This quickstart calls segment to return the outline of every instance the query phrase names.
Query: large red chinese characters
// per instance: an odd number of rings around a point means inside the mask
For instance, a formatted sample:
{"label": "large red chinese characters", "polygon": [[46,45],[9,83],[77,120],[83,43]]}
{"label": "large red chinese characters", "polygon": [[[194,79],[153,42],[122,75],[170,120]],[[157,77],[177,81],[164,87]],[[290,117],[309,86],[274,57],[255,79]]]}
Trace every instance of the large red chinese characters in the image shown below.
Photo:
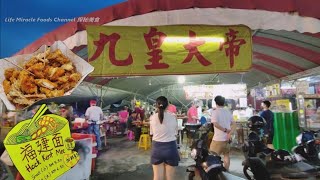
{"label": "large red chinese characters", "polygon": [[182,63],[189,63],[192,59],[195,56],[198,60],[203,66],[207,66],[211,64],[213,64],[205,58],[199,51],[197,47],[202,45],[205,44],[205,40],[198,39],[196,38],[196,34],[195,32],[190,30],[189,33],[190,42],[188,44],[184,45],[184,48],[189,51],[188,55]]}
{"label": "large red chinese characters", "polygon": [[109,49],[109,58],[111,63],[116,66],[127,66],[132,64],[133,63],[133,59],[131,54],[129,54],[127,58],[123,60],[120,60],[116,58],[115,52],[116,44],[120,38],[120,35],[116,33],[112,33],[111,35],[107,35],[102,33],[100,33],[100,38],[98,41],[94,41],[94,44],[97,48],[95,52],[91,58],[89,58],[89,62],[92,61],[93,61],[99,57],[103,51],[105,46],[108,42],[110,42]]}
{"label": "large red chinese characters", "polygon": [[149,34],[144,34],[144,38],[148,48],[150,50],[147,54],[152,57],[147,61],[151,62],[151,64],[145,65],[145,67],[147,70],[154,69],[165,69],[169,68],[169,65],[159,61],[163,58],[161,54],[162,52],[162,50],[160,48],[166,37],[166,36],[167,35],[162,32],[158,32],[157,28],[151,27],[148,33]]}
{"label": "large red chinese characters", "polygon": [[225,48],[225,52],[227,57],[229,57],[230,63],[230,67],[231,69],[234,65],[234,61],[236,55],[237,57],[239,54],[240,46],[246,43],[247,42],[243,39],[235,39],[237,38],[236,34],[239,32],[232,29],[229,29],[229,31],[230,32],[226,33],[227,39],[227,41],[220,44],[219,50],[222,51],[225,45],[228,48]]}

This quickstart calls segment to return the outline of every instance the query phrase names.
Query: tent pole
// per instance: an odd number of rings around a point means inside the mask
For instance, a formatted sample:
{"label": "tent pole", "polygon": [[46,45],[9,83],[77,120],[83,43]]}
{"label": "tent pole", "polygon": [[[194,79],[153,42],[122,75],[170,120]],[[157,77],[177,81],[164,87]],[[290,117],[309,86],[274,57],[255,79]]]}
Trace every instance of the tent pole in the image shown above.
{"label": "tent pole", "polygon": [[103,94],[102,92],[103,92],[104,85],[101,86],[101,109],[103,106],[102,107],[103,98],[106,94],[107,93],[109,88],[112,81],[111,79],[108,84],[107,82],[108,85],[107,85],[105,90]]}
{"label": "tent pole", "polygon": [[160,93],[160,89],[156,91],[151,93],[152,94],[147,95],[147,99],[148,98],[153,95],[158,93],[159,91]]}
{"label": "tent pole", "polygon": [[103,106],[103,100],[102,91],[103,89],[101,85],[100,92],[100,103],[101,101],[100,105],[101,109]]}
{"label": "tent pole", "polygon": [[160,89],[165,90],[169,87],[173,85],[169,85],[166,87],[162,88],[147,95],[147,98],[155,94],[156,94],[161,91],[162,90]]}
{"label": "tent pole", "polygon": [[[108,89],[111,89],[112,90],[121,92],[134,95],[141,97],[145,97],[145,95],[139,94],[134,92],[130,92],[125,90],[109,87],[111,86],[99,86],[106,90],[104,96],[106,94]],[[89,89],[93,86],[88,85],[89,86],[85,86],[88,87]],[[93,85],[95,84],[89,83]],[[93,95],[95,94],[94,92]]]}
{"label": "tent pole", "polygon": [[192,102],[191,100],[191,102],[186,105],[189,106]]}

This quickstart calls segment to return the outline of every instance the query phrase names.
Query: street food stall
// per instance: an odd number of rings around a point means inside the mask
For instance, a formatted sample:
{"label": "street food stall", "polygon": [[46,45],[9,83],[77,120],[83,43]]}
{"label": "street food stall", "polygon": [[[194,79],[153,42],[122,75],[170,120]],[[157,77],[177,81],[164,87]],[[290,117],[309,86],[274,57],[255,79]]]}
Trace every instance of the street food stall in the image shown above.
{"label": "street food stall", "polygon": [[[47,44],[54,48],[56,43],[65,44],[67,50],[72,50],[72,56],[81,56],[80,61],[84,59],[96,68],[85,81],[91,82],[80,90],[86,89],[103,99],[110,91],[123,94],[112,98],[105,98],[108,105],[123,99],[138,96],[146,101],[154,103],[156,97],[162,95],[168,96],[185,109],[188,105],[184,98],[179,97],[173,93],[176,80],[169,76],[155,78],[146,76],[197,74],[208,74],[200,76],[194,75],[188,83],[193,84],[247,83],[251,88],[257,84],[280,78],[318,66],[319,64],[314,57],[318,57],[319,53],[314,38],[318,38],[318,34],[309,34],[319,32],[319,17],[317,11],[309,11],[318,5],[310,2],[287,1],[276,5],[272,3],[263,4],[252,1],[243,4],[224,2],[214,2],[204,1],[200,3],[196,0],[186,2],[171,1],[165,2],[137,0],[102,9],[91,9],[94,13],[86,14],[91,11],[82,12],[83,18],[78,14],[64,25],[53,31],[26,47],[20,47],[10,51],[9,57],[18,49],[22,49],[18,54],[26,54],[33,53],[41,46],[38,52],[47,53]],[[69,95],[80,83],[93,69],[89,73],[81,73],[81,80],[74,82],[72,87],[65,87],[65,93],[51,84],[44,83],[39,80],[37,86],[45,95],[23,94],[24,104],[14,90],[7,88],[3,89],[9,92],[2,95],[8,109],[16,109],[15,105],[19,104],[18,108],[23,108],[32,104],[37,100],[54,96],[55,92],[60,95]],[[307,122],[314,123],[315,119],[317,100],[312,100],[310,106],[306,108],[300,104],[300,118],[308,110]],[[238,102],[243,108],[246,101],[242,97],[229,103],[231,110]],[[42,71],[29,67],[24,67],[29,75],[38,76]],[[6,79],[2,87],[12,87],[13,83],[12,79],[5,78],[1,75],[1,83]],[[105,124],[116,127],[116,119],[107,117]],[[80,121],[73,124],[74,129],[79,130],[85,127],[85,123]],[[50,76],[57,72],[56,68],[65,68],[67,72],[70,66],[58,66],[51,70]],[[14,62],[9,67],[18,65],[17,70],[22,63]],[[244,118],[240,115],[236,119],[239,124]],[[100,85],[95,92],[92,83]],[[18,37],[21,34],[27,37],[24,33],[11,33]],[[34,58],[45,62],[46,58],[38,57]],[[281,108],[288,102],[279,102]],[[229,24],[240,24],[246,25],[235,26]],[[29,28],[16,28],[17,31]],[[24,88],[20,91],[34,90]],[[200,24],[207,25],[194,25],[194,21]],[[121,78],[134,76],[137,78]],[[4,20],[10,22],[10,17]],[[227,89],[222,89],[219,95]],[[80,91],[79,96],[85,95]],[[76,69],[81,71],[81,66]],[[184,119],[183,115],[178,117]],[[11,59],[2,59],[6,61]]]}
{"label": "street food stall", "polygon": [[309,77],[300,79],[296,82],[297,94],[297,101],[298,109],[297,109],[299,116],[299,126],[304,129],[314,130],[318,130],[320,127],[320,76],[313,76]]}

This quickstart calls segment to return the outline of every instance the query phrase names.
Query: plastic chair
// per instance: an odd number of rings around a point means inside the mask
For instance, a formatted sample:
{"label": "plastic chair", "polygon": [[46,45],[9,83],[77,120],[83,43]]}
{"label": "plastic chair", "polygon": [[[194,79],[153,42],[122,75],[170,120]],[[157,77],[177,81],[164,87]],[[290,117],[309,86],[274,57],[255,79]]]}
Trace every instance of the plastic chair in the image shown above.
{"label": "plastic chair", "polygon": [[144,148],[146,150],[150,148],[151,148],[151,139],[149,135],[150,134],[141,134],[138,145],[138,149],[140,148]]}
{"label": "plastic chair", "polygon": [[134,132],[130,130],[127,131],[127,137],[129,141],[130,139],[130,141],[134,140],[135,136],[134,137]]}

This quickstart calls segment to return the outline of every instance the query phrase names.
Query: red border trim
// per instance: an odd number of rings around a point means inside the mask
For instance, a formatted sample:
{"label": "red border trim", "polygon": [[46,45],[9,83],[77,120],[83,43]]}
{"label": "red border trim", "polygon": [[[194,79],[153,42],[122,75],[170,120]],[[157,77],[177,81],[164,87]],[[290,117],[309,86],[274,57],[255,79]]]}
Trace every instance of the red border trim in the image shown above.
{"label": "red border trim", "polygon": [[88,82],[92,82],[95,78],[90,76],[87,76],[84,80]]}
{"label": "red border trim", "polygon": [[260,60],[268,62],[278,66],[289,70],[290,71],[295,73],[300,72],[306,70],[306,69],[302,67],[291,63],[287,61],[282,60],[275,57],[274,57],[264,54],[256,52],[254,52],[254,54],[255,58],[260,59]]}
{"label": "red border trim", "polygon": [[307,32],[303,33],[303,34],[317,38],[320,38],[320,32],[318,33],[312,33]]}
{"label": "red border trim", "polygon": [[303,2],[295,0],[244,0],[240,2],[235,0],[231,1],[227,0],[174,0],[176,1],[169,0],[130,0],[113,6],[107,7],[95,12],[85,15],[87,17],[100,17],[100,21],[97,23],[84,23],[70,22],[45,35],[32,43],[16,54],[22,54],[31,53],[38,49],[42,44],[50,45],[59,40],[64,40],[78,31],[85,29],[85,25],[100,25],[119,19],[127,18],[131,16],[145,14],[154,11],[166,11],[193,8],[211,8],[222,7],[240,9],[257,9],[281,12],[298,12],[302,16],[307,16],[316,18],[320,18],[320,12],[318,8],[320,5],[320,1],[312,0],[303,0]]}
{"label": "red border trim", "polygon": [[259,44],[271,47],[285,51],[293,54],[303,58],[309,61],[319,65],[320,63],[320,53],[302,47],[296,46],[292,44],[287,43],[276,40],[271,39],[263,37],[255,36],[253,38],[253,42]]}
{"label": "red border trim", "polygon": [[287,75],[277,71],[275,71],[266,67],[260,66],[262,65],[253,64],[252,66],[253,68],[263,72],[267,74],[269,74],[278,78],[280,78],[285,76]]}
{"label": "red border trim", "polygon": [[110,78],[105,78],[103,79],[97,83],[95,84],[101,85],[102,85],[102,86],[107,84],[107,83],[113,79]]}

